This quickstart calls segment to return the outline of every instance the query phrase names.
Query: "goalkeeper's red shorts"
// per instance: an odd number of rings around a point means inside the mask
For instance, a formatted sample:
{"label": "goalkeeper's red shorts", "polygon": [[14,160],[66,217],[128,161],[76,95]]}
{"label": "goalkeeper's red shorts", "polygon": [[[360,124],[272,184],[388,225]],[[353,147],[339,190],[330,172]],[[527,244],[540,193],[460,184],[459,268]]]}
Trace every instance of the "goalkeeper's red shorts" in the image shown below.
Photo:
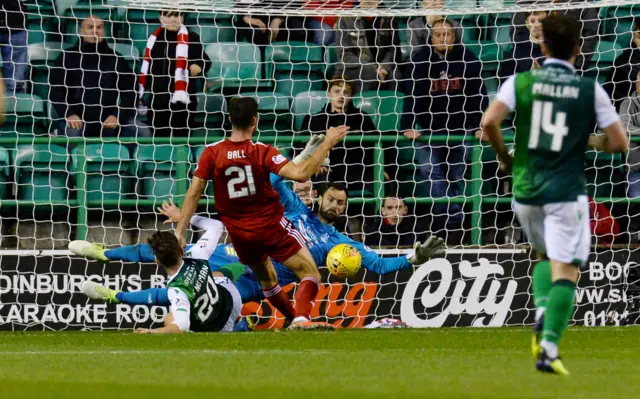
{"label": "goalkeeper's red shorts", "polygon": [[234,248],[241,263],[249,266],[258,265],[262,265],[267,258],[270,257],[277,262],[282,263],[297,253],[306,245],[306,241],[304,237],[287,218],[283,217],[279,222],[266,228],[251,231],[228,229],[229,236]]}

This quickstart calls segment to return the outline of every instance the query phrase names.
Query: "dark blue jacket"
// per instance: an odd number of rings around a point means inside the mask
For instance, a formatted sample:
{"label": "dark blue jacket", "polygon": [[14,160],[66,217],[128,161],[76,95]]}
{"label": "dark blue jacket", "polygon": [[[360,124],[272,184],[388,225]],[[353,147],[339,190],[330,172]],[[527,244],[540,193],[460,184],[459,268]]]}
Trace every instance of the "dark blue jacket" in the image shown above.
{"label": "dark blue jacket", "polygon": [[507,52],[504,55],[499,72],[500,81],[502,83],[509,77],[517,73],[529,71],[532,69],[533,61],[537,59],[538,65],[542,66],[544,59],[540,46],[527,40],[527,41],[517,43]]}
{"label": "dark blue jacket", "polygon": [[431,46],[426,46],[413,56],[408,68],[405,90],[406,95],[402,120],[402,130],[416,129],[420,128],[424,133],[445,134],[449,133],[458,134],[471,133],[479,129],[483,111],[487,106],[487,100],[486,91],[482,82],[481,73],[482,65],[476,56],[462,44],[458,43],[443,59]]}

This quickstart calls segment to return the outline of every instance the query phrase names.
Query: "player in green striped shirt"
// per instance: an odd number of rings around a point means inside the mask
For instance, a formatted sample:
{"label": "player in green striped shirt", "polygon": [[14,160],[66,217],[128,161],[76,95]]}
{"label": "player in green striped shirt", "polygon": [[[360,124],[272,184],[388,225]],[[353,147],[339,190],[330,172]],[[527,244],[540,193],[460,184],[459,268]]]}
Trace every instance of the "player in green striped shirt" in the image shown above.
{"label": "player in green striped shirt", "polygon": [[[546,59],[542,67],[510,77],[502,86],[495,100],[486,111],[482,121],[483,134],[496,151],[503,170],[513,174],[513,208],[539,259],[533,270],[533,294],[536,313],[532,351],[536,359],[536,368],[541,371],[564,375],[569,374],[558,355],[558,345],[572,315],[575,288],[579,275],[578,268],[586,262],[590,251],[590,224],[584,167],[586,151],[590,148],[611,153],[627,151],[627,138],[614,107],[603,88],[593,79],[583,77],[576,73],[574,63],[579,52],[580,36],[580,24],[564,15],[552,15],[542,22],[544,40],[541,46]],[[501,124],[510,112],[515,112],[515,153],[513,157],[507,151],[501,133]],[[596,127],[604,131],[604,135],[592,135]]]}

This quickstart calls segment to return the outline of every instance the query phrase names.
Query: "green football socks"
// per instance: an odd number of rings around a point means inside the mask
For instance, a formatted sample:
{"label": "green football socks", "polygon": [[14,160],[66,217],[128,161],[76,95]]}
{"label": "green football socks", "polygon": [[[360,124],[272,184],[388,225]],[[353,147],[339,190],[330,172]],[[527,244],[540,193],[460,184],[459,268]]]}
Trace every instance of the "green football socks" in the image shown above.
{"label": "green football socks", "polygon": [[549,260],[540,260],[534,267],[532,278],[533,290],[534,305],[537,311],[536,316],[536,322],[541,317],[545,310],[547,305],[549,293],[552,288],[552,284],[551,265]]}
{"label": "green football socks", "polygon": [[541,345],[547,352],[549,357],[553,358],[557,357],[557,347],[567,327],[573,311],[576,284],[568,280],[556,280],[549,292],[545,314]]}

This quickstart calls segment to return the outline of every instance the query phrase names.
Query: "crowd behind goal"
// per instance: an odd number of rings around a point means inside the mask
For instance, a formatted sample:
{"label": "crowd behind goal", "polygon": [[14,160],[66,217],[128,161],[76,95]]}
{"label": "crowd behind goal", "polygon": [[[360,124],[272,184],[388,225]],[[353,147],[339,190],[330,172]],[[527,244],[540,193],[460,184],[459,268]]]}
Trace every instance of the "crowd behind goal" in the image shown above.
{"label": "crowd behind goal", "polygon": [[[232,14],[112,8],[95,1],[4,1],[0,21],[6,111],[0,150],[0,201],[16,205],[2,208],[2,249],[63,249],[76,237],[78,224],[71,206],[50,206],[76,197],[78,142],[42,144],[45,137],[102,138],[104,143],[92,142],[82,147],[87,161],[86,178],[96,201],[154,198],[160,201],[175,194],[175,148],[182,145],[194,164],[205,145],[219,140],[228,133],[227,104],[236,96],[253,96],[260,104],[259,137],[292,137],[277,145],[291,157],[306,144],[304,138],[344,124],[350,127],[350,140],[331,152],[329,166],[309,183],[294,187],[309,202],[327,181],[345,183],[351,200],[340,229],[371,246],[401,247],[422,239],[430,232],[445,238],[448,245],[472,244],[470,209],[472,196],[503,199],[510,195],[509,177],[500,174],[494,153],[486,146],[475,159],[471,149],[479,146],[481,116],[500,86],[512,74],[541,67],[541,21],[552,12],[564,12],[581,21],[581,53],[576,62],[579,73],[598,79],[611,97],[631,138],[640,132],[640,8],[632,6],[590,7],[565,11],[539,11],[474,15],[437,14],[447,6],[443,0],[422,0],[415,7],[427,10],[427,16],[384,16],[378,12],[386,3],[377,0],[308,2],[303,7],[318,10],[318,16],[297,16],[275,8],[269,13]],[[637,205],[616,198],[640,198],[640,174],[636,143],[625,157],[591,152],[586,163],[593,234],[598,244],[637,242]],[[117,246],[143,241],[163,223],[150,206],[141,209],[95,205],[87,216],[88,240]],[[481,210],[482,244],[526,243],[508,203],[498,202]],[[362,16],[334,16],[336,9],[362,9]],[[502,125],[507,138],[513,131],[512,119]],[[154,144],[153,140],[171,138],[178,145]],[[483,162],[480,174],[472,174],[473,162]]]}

